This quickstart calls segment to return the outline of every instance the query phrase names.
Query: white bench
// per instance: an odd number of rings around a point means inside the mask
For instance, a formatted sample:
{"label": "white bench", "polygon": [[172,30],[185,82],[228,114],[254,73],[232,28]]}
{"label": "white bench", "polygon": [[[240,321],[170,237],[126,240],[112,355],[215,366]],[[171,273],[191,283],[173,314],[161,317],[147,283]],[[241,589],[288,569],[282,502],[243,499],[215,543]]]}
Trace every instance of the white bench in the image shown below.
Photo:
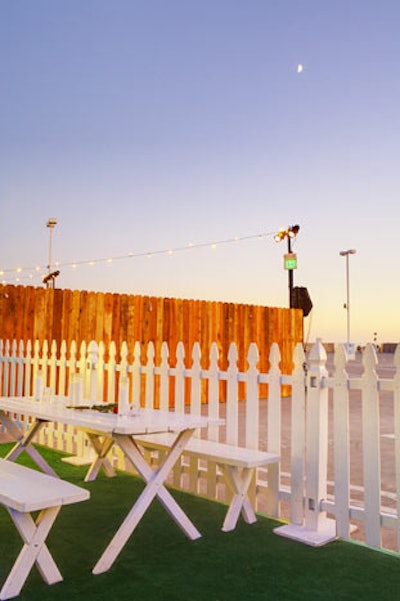
{"label": "white bench", "polygon": [[[45,543],[46,538],[60,510],[62,505],[74,503],[86,500],[90,497],[89,491],[65,481],[4,459],[0,459],[0,502],[8,511],[24,542],[24,545],[13,566],[0,592],[0,600],[18,596],[35,562],[42,577],[47,584],[53,584],[62,580],[62,576]],[[40,512],[35,521],[30,514],[36,511]]]}
{"label": "white bench", "polygon": [[[248,490],[253,476],[257,468],[279,463],[281,457],[277,454],[196,438],[191,438],[184,450],[184,455],[192,455],[204,460],[216,463],[220,468],[228,485],[232,489],[233,495],[222,527],[222,531],[230,531],[235,528],[241,512],[245,521],[250,524],[255,522],[257,518],[248,496]],[[160,433],[135,437],[135,441],[146,448],[163,451],[167,451],[174,441],[174,434]]]}

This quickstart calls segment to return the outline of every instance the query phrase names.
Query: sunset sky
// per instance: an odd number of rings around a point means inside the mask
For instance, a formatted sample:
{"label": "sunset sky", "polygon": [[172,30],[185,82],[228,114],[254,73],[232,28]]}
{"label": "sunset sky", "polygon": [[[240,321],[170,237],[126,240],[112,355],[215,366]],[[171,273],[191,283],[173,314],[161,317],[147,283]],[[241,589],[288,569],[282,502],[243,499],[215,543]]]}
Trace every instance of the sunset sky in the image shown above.
{"label": "sunset sky", "polygon": [[299,224],[301,229],[292,246],[299,259],[293,283],[307,287],[315,307],[304,322],[307,340],[346,341],[346,272],[341,250],[357,249],[350,259],[351,338],[357,345],[372,340],[375,331],[379,342],[400,341],[399,212],[400,166],[400,1],[391,0],[0,0],[0,63],[1,85],[0,138],[0,282],[40,286],[49,261],[50,231],[45,225],[51,216],[58,220],[53,232],[52,263],[58,263],[57,287],[284,306],[288,306],[287,274],[282,265],[287,242],[274,243],[273,235],[282,227]]}

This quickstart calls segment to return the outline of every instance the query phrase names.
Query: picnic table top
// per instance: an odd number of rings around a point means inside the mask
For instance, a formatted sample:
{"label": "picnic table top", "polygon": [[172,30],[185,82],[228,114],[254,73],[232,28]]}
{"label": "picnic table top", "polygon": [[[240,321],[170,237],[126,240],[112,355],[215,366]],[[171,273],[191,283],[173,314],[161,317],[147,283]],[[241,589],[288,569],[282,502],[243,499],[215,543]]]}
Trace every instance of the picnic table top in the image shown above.
{"label": "picnic table top", "polygon": [[101,412],[91,408],[73,407],[67,406],[69,398],[61,396],[55,396],[50,400],[43,400],[37,401],[30,397],[17,397],[0,397],[0,410],[20,414],[25,414],[39,420],[58,422],[84,428],[103,432],[110,435],[115,434],[147,434],[159,432],[177,432],[189,429],[203,428],[213,424],[223,425],[224,420],[189,414],[180,414],[170,411],[141,408],[126,415],[120,415],[109,412]]}

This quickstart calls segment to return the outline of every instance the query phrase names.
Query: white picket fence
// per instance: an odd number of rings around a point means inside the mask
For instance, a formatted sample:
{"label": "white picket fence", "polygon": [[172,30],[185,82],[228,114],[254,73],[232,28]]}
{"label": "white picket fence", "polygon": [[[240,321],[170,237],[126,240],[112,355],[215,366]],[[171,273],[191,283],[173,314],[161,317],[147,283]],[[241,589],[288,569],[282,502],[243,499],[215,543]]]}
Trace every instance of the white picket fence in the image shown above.
{"label": "white picket fence", "polygon": [[[34,393],[36,376],[40,371],[54,393],[68,396],[68,384],[73,373],[83,373],[86,397],[99,403],[117,402],[119,376],[128,376],[130,400],[143,406],[167,409],[173,404],[171,410],[226,418],[226,427],[213,427],[201,434],[211,439],[274,452],[282,455],[281,465],[259,472],[251,493],[259,510],[273,516],[286,518],[288,523],[277,532],[318,546],[336,537],[351,538],[354,527],[358,527],[359,536],[370,546],[400,550],[400,351],[395,352],[392,368],[393,376],[384,378],[377,375],[377,357],[372,344],[366,347],[362,360],[363,373],[355,378],[348,375],[344,346],[336,347],[331,374],[327,368],[327,358],[323,345],[318,340],[306,358],[300,343],[294,348],[292,373],[283,374],[280,369],[280,351],[276,344],[271,345],[269,373],[261,373],[258,368],[258,349],[254,343],[248,347],[246,371],[238,370],[238,352],[234,343],[229,348],[227,370],[220,370],[217,344],[212,344],[207,369],[201,367],[200,347],[195,343],[190,357],[185,357],[183,342],[177,345],[175,367],[170,366],[168,345],[162,344],[160,364],[155,364],[154,346],[149,342],[145,364],[141,364],[141,346],[137,343],[130,363],[127,344],[121,346],[118,363],[116,348],[113,342],[107,350],[103,343],[82,343],[79,352],[74,342],[68,350],[64,342],[59,350],[55,344],[42,346],[0,340],[0,391],[2,395],[30,396]],[[217,466],[183,457],[171,476],[172,485],[215,499],[226,499],[230,492],[224,489]],[[91,450],[83,433],[67,426],[48,424],[41,432],[38,442],[74,455],[82,462],[87,461]],[[118,468],[127,469],[122,456],[113,450],[113,461]],[[268,384],[268,399],[260,398],[260,384]],[[282,385],[291,386],[291,397],[281,396]],[[241,382],[245,387],[245,401],[238,399]],[[220,402],[221,381],[225,387],[225,402]]]}

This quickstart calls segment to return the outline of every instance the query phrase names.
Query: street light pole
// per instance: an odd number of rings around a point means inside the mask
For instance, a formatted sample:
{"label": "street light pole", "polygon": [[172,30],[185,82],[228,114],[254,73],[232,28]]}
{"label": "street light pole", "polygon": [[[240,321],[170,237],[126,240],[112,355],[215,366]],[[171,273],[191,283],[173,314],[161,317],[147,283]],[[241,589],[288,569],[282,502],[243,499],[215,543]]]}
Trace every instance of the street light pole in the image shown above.
{"label": "street light pole", "polygon": [[347,313],[347,351],[350,352],[350,293],[349,270],[349,256],[356,253],[356,249],[349,249],[344,251],[340,251],[340,256],[346,256],[346,302],[345,306]]}
{"label": "street light pole", "polygon": [[54,278],[51,278],[52,258],[52,242],[53,230],[57,223],[56,218],[49,218],[49,219],[46,225],[49,229],[49,253],[48,272],[48,276],[45,283],[47,288],[52,287],[54,288]]}
{"label": "street light pole", "polygon": [[[294,282],[293,273],[293,269],[289,269],[288,272],[288,280],[289,302],[289,308],[293,308],[293,280]],[[287,235],[287,246],[288,254],[292,254],[291,241],[291,236]]]}

